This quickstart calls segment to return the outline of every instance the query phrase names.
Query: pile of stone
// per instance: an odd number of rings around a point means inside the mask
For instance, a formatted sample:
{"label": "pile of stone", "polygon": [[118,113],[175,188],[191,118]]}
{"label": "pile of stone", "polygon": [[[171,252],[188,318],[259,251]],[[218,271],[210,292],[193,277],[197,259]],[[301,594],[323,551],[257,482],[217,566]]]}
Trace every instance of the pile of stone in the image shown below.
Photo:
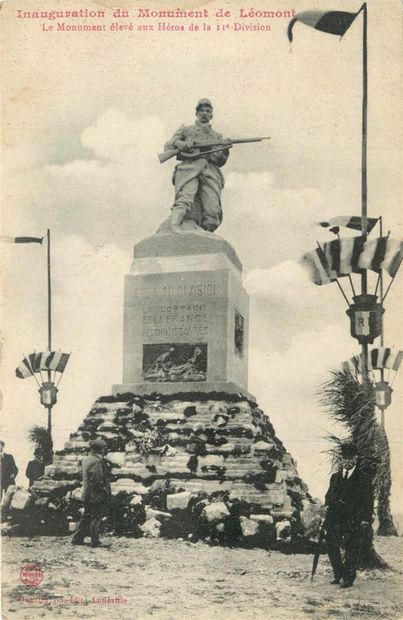
{"label": "pile of stone", "polygon": [[53,464],[46,467],[45,476],[33,485],[34,502],[30,505],[31,523],[41,523],[44,530],[73,531],[82,510],[80,499],[81,463],[93,438],[103,438],[108,446],[112,494],[111,510],[103,525],[116,534],[177,537],[194,540],[203,539],[224,544],[239,544],[272,548],[285,543],[300,543],[316,533],[321,506],[310,497],[306,484],[299,477],[295,463],[278,438],[268,418],[254,402],[246,400],[240,395],[188,393],[168,396],[155,395],[143,397],[131,394],[102,397],[96,401],[86,418],[61,451],[56,452]]}

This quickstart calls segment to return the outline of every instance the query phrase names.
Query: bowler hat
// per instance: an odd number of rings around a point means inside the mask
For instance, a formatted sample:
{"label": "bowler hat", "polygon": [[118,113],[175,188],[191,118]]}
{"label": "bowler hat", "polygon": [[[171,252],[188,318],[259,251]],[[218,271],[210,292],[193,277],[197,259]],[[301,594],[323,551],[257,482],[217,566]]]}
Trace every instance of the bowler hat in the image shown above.
{"label": "bowler hat", "polygon": [[351,458],[357,455],[357,449],[355,444],[351,442],[345,442],[341,444],[341,453],[343,458]]}

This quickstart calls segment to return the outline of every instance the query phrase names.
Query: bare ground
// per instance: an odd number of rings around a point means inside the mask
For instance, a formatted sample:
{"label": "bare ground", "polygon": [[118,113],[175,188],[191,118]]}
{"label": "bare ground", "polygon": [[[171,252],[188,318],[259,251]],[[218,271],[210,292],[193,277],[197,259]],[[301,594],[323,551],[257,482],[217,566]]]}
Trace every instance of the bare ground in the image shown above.
{"label": "bare ground", "polygon": [[[310,619],[366,620],[374,618],[403,618],[403,603],[401,569],[403,538],[379,538],[376,543],[377,550],[390,564],[393,570],[383,571],[376,570],[360,572],[353,588],[345,589],[330,584],[331,572],[327,558],[322,555],[313,584],[310,580],[312,557],[305,555],[288,555],[256,549],[252,550],[214,547],[201,543],[155,539],[103,538],[112,544],[110,548],[73,547],[67,537],[37,537],[33,538],[3,538],[3,619],[56,620],[87,618],[123,620],[149,618],[164,620],[184,618],[191,620],[212,617],[223,619]],[[20,569],[29,562],[40,563],[44,577],[39,587],[28,587],[21,582]],[[101,597],[125,597],[127,602],[109,602]]]}

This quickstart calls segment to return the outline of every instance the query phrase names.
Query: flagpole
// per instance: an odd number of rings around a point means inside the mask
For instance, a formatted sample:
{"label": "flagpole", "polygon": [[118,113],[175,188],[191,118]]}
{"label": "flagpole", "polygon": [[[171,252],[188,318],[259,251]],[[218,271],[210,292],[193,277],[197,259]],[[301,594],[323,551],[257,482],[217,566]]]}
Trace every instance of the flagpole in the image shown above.
{"label": "flagpole", "polygon": [[[47,281],[48,303],[47,311],[48,325],[48,351],[51,351],[52,342],[51,331],[52,324],[51,323],[51,273],[50,250],[50,229],[47,229]],[[52,421],[51,420],[52,407],[51,404],[48,408],[48,431],[51,438]],[[48,382],[51,382],[51,370],[47,370],[48,378]]]}
{"label": "flagpole", "polygon": [[[362,147],[361,170],[361,198],[362,206],[361,210],[362,236],[365,243],[368,234],[367,215],[367,126],[368,104],[368,70],[367,37],[367,5],[365,2],[361,8],[363,15],[363,36],[362,59],[363,63],[362,78]],[[368,384],[368,343],[362,343],[362,359],[363,363],[362,384]],[[363,269],[361,277],[361,295],[367,295],[367,270]]]}
{"label": "flagpole", "polygon": [[[367,46],[367,6],[365,2],[362,7],[363,15],[363,70],[362,93],[362,236],[366,239],[368,234],[367,217],[367,124],[368,102],[368,69]],[[362,280],[363,294],[367,293],[367,273],[365,269],[362,275]]]}
{"label": "flagpole", "polygon": [[[381,306],[383,309],[383,272],[384,271],[380,270],[380,280],[379,278],[380,286],[380,296]],[[383,312],[381,315],[381,325],[380,344],[383,349],[384,346],[384,329]],[[385,407],[381,407],[381,427],[385,432]],[[382,216],[379,217],[380,227],[380,237],[384,236],[383,235],[383,225]],[[380,373],[381,382],[384,382],[384,369],[382,366]]]}

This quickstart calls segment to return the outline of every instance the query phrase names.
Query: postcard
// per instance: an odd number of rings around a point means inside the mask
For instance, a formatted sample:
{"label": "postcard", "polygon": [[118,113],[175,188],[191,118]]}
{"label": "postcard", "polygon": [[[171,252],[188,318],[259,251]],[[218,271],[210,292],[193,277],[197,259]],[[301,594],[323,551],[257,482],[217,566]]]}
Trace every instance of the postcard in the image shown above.
{"label": "postcard", "polygon": [[227,619],[401,617],[402,499],[402,269],[400,86],[401,4],[397,0],[367,1],[210,0],[4,0],[0,12],[2,40],[2,429],[1,433],[2,513],[2,613],[4,618],[205,618],[212,615]]}

